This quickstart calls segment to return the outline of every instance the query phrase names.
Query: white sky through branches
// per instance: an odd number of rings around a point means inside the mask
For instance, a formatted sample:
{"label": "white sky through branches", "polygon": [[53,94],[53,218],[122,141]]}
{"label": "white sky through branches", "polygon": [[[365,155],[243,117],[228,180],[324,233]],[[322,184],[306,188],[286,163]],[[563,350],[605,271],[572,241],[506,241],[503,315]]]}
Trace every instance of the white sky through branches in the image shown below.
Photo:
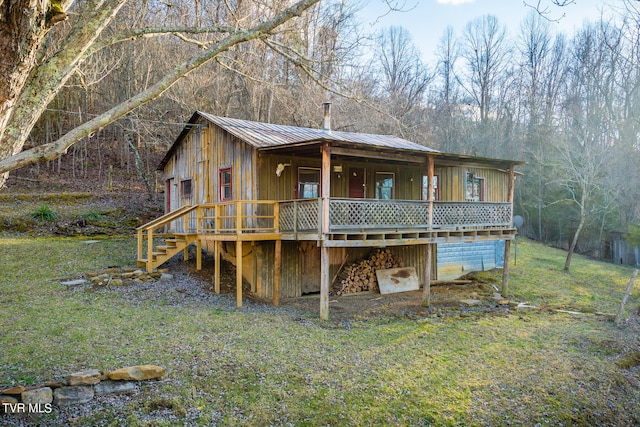
{"label": "white sky through branches", "polygon": [[[380,29],[393,25],[403,26],[410,32],[414,43],[420,50],[425,61],[433,66],[435,60],[434,51],[447,26],[451,25],[457,36],[461,35],[467,23],[486,14],[496,15],[500,23],[507,26],[510,37],[518,37],[520,24],[533,8],[525,6],[522,0],[406,0],[398,1],[396,6],[404,12],[390,11],[385,0],[366,0],[360,15],[362,23],[372,29]],[[569,36],[586,21],[594,21],[599,19],[602,10],[606,16],[611,14],[610,6],[622,8],[622,0],[576,0],[575,3],[562,8],[551,5],[550,0],[543,0],[540,5],[548,7],[550,19],[560,19],[551,23],[551,27]],[[536,4],[538,0],[530,0],[529,4]]]}

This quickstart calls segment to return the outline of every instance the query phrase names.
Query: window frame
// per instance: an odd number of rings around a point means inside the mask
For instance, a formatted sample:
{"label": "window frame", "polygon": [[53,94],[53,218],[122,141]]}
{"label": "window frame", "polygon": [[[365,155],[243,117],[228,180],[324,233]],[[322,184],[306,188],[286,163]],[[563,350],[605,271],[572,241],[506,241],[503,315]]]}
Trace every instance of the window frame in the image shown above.
{"label": "window frame", "polygon": [[186,179],[184,179],[180,180],[180,197],[183,198],[191,198],[193,195],[193,180],[190,178]]}
{"label": "window frame", "polygon": [[[322,193],[322,173],[321,168],[304,166],[300,166],[297,170],[297,175],[296,198],[301,199],[308,199],[319,198]],[[307,185],[312,183],[316,184],[316,192],[315,196],[304,197],[305,193],[304,189],[301,185]],[[317,182],[307,181],[301,181],[301,173],[304,173],[306,171],[310,176],[312,171],[317,174]]]}
{"label": "window frame", "polygon": [[[395,200],[395,188],[396,176],[395,172],[376,171],[374,179],[375,184],[374,193],[375,199],[380,200]],[[383,181],[379,181],[378,177],[383,175],[387,175],[391,176],[391,183],[392,183],[391,187],[384,187],[379,184]],[[390,188],[391,190],[390,198],[384,198],[380,197],[381,195],[380,190],[385,188]]]}
{"label": "window frame", "polygon": [[[219,201],[229,201],[233,200],[233,180],[232,167],[224,167],[219,169],[219,176],[218,174],[219,182]],[[228,183],[225,183],[223,177],[228,174],[229,178]],[[225,197],[225,190],[228,189],[228,197]]]}
{"label": "window frame", "polygon": [[[421,198],[424,202],[429,200],[427,193],[428,189],[428,174],[422,175]],[[439,179],[439,174],[434,174],[433,177],[434,178],[433,199],[435,201],[440,200],[440,190],[438,185]]]}
{"label": "window frame", "polygon": [[[465,197],[465,201],[472,202],[481,202],[485,201],[485,178],[477,176],[471,172],[466,172],[465,178],[464,191]],[[471,191],[469,194],[469,184],[471,184]],[[477,196],[475,192],[477,186]]]}

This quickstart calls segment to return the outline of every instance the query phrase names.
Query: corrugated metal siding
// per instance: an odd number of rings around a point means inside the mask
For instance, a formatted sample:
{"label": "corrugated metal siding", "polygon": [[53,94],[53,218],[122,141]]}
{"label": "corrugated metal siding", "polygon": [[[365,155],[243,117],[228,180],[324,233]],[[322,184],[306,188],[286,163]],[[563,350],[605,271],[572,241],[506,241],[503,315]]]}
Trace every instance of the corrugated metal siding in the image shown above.
{"label": "corrugated metal siding", "polygon": [[437,278],[440,280],[452,280],[474,271],[483,271],[495,268],[502,268],[504,265],[504,241],[500,240],[496,241],[485,241],[469,243],[449,243],[437,244]]}

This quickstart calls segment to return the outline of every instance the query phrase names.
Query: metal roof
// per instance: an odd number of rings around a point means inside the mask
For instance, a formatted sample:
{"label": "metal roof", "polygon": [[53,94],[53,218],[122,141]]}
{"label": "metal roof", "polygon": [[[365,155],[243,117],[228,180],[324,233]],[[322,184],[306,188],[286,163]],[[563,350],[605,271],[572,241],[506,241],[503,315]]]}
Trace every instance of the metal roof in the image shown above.
{"label": "metal roof", "polygon": [[257,148],[270,148],[315,141],[325,141],[342,142],[384,148],[429,152],[439,152],[439,151],[395,136],[336,131],[273,124],[221,117],[201,112],[196,113],[233,135]]}
{"label": "metal roof", "polygon": [[162,170],[184,138],[194,126],[199,126],[198,121],[202,118],[214,124],[234,136],[260,150],[265,150],[283,148],[319,142],[344,143],[365,148],[392,151],[408,151],[416,154],[433,153],[443,162],[447,161],[507,168],[512,164],[525,164],[519,161],[483,158],[456,154],[448,154],[395,136],[349,132],[333,131],[265,123],[217,116],[202,112],[196,111],[189,120],[188,123],[174,142],[157,168]]}

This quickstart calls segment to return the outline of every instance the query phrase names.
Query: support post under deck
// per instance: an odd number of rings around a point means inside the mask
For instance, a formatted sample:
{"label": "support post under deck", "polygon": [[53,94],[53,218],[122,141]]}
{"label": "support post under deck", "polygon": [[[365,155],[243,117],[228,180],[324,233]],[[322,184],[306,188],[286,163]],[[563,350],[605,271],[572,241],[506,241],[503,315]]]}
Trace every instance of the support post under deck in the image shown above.
{"label": "support post under deck", "polygon": [[274,307],[279,305],[279,295],[281,275],[281,261],[282,243],[279,239],[275,241],[274,272],[274,279],[273,302]]}
{"label": "support post under deck", "polygon": [[220,253],[220,244],[218,241],[214,241],[214,282],[215,280],[214,287],[214,291],[216,294],[220,294],[220,258],[221,260]]}
{"label": "support post under deck", "polygon": [[502,297],[507,298],[508,292],[509,264],[510,266],[510,252],[511,240],[505,240],[504,266],[503,271],[502,284],[501,293]]}
{"label": "support post under deck", "polygon": [[196,270],[199,271],[202,269],[202,243],[199,237],[196,241]]}
{"label": "support post under deck", "polygon": [[431,297],[430,292],[431,272],[432,266],[432,244],[427,244],[425,252],[425,273],[424,271],[425,281],[423,291],[423,296],[422,305],[426,307],[430,308],[430,301]]}
{"label": "support post under deck", "polygon": [[239,238],[236,242],[236,291],[237,307],[240,308],[242,307],[242,277],[243,272],[242,265],[242,242]]}
{"label": "support post under deck", "polygon": [[330,282],[329,273],[329,247],[323,246],[321,248],[320,284],[321,282],[320,303],[320,318],[323,320],[328,320],[329,314],[329,280]]}

